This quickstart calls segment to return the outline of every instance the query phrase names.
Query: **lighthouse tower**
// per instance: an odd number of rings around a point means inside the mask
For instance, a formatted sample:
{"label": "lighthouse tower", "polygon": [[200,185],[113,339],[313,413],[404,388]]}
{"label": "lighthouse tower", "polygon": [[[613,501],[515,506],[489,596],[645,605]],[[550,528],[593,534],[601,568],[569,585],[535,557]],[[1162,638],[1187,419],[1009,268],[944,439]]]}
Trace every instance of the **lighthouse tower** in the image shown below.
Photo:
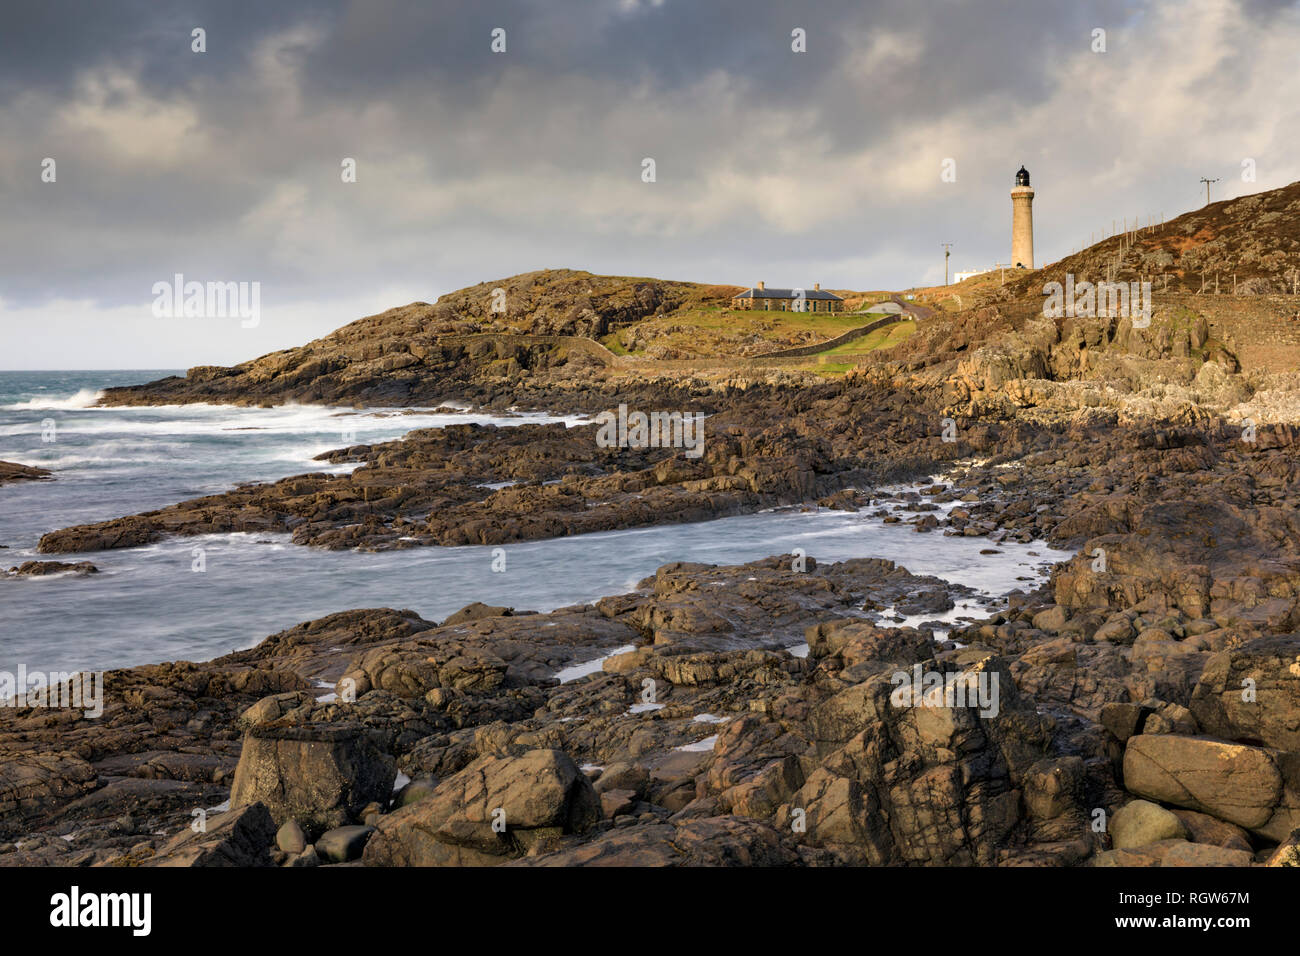
{"label": "lighthouse tower", "polygon": [[1015,186],[1011,191],[1013,210],[1012,251],[1011,263],[1015,268],[1034,269],[1032,203],[1035,194],[1030,185],[1030,175],[1023,165],[1015,176]]}

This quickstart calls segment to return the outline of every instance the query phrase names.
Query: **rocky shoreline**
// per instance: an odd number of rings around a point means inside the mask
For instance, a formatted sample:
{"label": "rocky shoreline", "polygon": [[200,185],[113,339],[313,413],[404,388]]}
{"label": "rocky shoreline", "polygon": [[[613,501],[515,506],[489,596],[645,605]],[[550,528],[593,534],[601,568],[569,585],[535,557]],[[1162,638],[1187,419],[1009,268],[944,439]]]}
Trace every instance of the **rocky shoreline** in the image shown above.
{"label": "rocky shoreline", "polygon": [[[0,713],[2,863],[10,865],[679,865],[1296,865],[1300,822],[1300,636],[1296,635],[1300,588],[1298,429],[1265,425],[1247,443],[1236,425],[955,420],[956,441],[942,441],[935,407],[867,386],[845,385],[729,406],[723,397],[712,407],[713,447],[689,475],[681,458],[596,449],[582,427],[460,428],[328,456],[366,463],[351,475],[313,479],[355,489],[430,473],[419,507],[465,520],[485,499],[454,496],[487,479],[529,482],[490,493],[535,519],[548,493],[619,503],[631,487],[660,492],[651,521],[690,520],[673,504],[701,494],[708,515],[789,498],[867,510],[925,533],[1048,541],[1077,552],[1041,587],[935,641],[932,630],[895,626],[888,614],[942,614],[960,590],[876,559],[824,564],[785,555],[734,567],[668,564],[630,593],[544,614],[476,604],[438,624],[398,609],[352,610],[303,624],[215,661],[138,667],[106,674],[103,716],[31,707]],[[294,514],[289,479],[175,509],[181,520],[145,525],[148,534],[217,530],[234,515]],[[999,690],[995,706],[899,706],[897,676],[917,672],[950,682],[988,680]],[[592,530],[553,521],[540,532],[504,519],[478,541]],[[945,482],[890,498],[872,484],[911,476],[946,469]],[[344,546],[383,547],[392,531],[379,517]],[[704,490],[693,485],[748,470],[758,486]],[[323,518],[313,545],[358,522],[344,512]],[[621,503],[600,520],[628,524],[636,513]]]}
{"label": "rocky shoreline", "polygon": [[600,448],[595,438],[599,425],[463,425],[413,431],[400,440],[342,449],[320,457],[331,464],[357,463],[351,474],[307,474],[183,502],[152,512],[54,531],[42,536],[38,550],[49,555],[141,546],[164,536],[239,532],[291,532],[296,543],[335,549],[389,550],[432,545],[497,544],[655,524],[694,521],[823,499],[852,486],[871,487],[925,474],[961,457],[1009,455],[1033,439],[1030,426],[971,424],[954,443],[942,440],[939,408],[881,388],[826,385],[796,392],[774,387],[755,387],[739,393],[690,397],[666,389],[644,406],[707,414],[702,457],[690,459],[674,448]]}

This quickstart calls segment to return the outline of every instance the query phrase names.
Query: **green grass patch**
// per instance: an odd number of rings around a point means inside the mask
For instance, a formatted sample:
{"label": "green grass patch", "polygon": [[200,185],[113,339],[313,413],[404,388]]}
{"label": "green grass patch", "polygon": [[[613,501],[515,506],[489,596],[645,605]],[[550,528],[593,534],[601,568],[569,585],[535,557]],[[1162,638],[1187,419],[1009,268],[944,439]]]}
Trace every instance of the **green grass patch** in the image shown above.
{"label": "green grass patch", "polygon": [[681,310],[648,321],[667,325],[690,326],[704,330],[715,330],[731,332],[750,331],[767,336],[779,336],[784,333],[809,332],[831,338],[863,324],[863,316],[848,313],[772,311],[723,308],[694,308]]}
{"label": "green grass patch", "polygon": [[824,362],[811,369],[814,372],[819,375],[832,376],[845,374],[848,371],[856,366],[856,363],[840,363]]}
{"label": "green grass patch", "polygon": [[611,333],[598,340],[598,341],[616,355],[625,356],[630,354],[622,343],[617,333]]}
{"label": "green grass patch", "polygon": [[851,353],[863,353],[893,346],[903,341],[915,332],[916,324],[914,320],[905,320],[873,331],[863,336],[818,354],[822,356],[841,355]]}

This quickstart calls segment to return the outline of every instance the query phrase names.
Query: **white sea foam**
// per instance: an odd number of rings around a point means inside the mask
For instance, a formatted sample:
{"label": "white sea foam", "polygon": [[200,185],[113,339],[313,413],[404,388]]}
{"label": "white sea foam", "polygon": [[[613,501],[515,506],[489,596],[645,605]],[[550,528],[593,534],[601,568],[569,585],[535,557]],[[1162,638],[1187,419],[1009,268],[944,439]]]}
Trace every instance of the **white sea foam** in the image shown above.
{"label": "white sea foam", "polygon": [[83,389],[78,390],[74,395],[62,398],[46,397],[42,396],[0,407],[1,408],[17,410],[29,410],[86,409],[91,407],[105,394],[103,389]]}
{"label": "white sea foam", "polygon": [[[91,408],[95,397],[104,393],[83,389],[76,397],[61,399],[38,398],[0,407],[4,410],[65,410],[91,413],[57,419],[59,429],[79,434],[132,433],[158,433],[176,435],[206,435],[233,438],[244,432],[263,435],[290,434],[318,435],[331,442],[326,448],[398,439],[412,429],[438,428],[453,424],[493,424],[504,427],[526,424],[562,422],[571,427],[580,420],[575,416],[555,416],[537,411],[504,418],[490,413],[436,414],[411,408],[410,414],[394,415],[382,409],[348,409],[335,406],[289,405],[261,408],[206,404]],[[4,425],[0,435],[40,434],[40,420]],[[345,432],[354,438],[345,442],[343,438]]]}
{"label": "white sea foam", "polygon": [[644,702],[633,705],[625,712],[625,716],[651,712],[663,709],[666,705],[661,703],[653,702]]}
{"label": "white sea foam", "polygon": [[614,656],[635,650],[635,645],[624,645],[602,656],[587,662],[567,667],[552,675],[563,684],[593,674],[601,672],[604,662]]}

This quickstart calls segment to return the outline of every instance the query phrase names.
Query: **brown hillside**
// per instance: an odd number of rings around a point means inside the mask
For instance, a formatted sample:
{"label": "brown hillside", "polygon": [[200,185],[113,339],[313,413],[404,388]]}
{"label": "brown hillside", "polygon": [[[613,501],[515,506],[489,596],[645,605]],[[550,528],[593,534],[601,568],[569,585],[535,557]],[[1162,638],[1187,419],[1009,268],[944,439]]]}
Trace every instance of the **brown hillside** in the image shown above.
{"label": "brown hillside", "polygon": [[1300,181],[1281,188],[1210,204],[1160,225],[1109,238],[1040,270],[1022,275],[1006,284],[1012,295],[1040,292],[1045,281],[1064,281],[1065,273],[1073,273],[1077,280],[1152,281],[1155,292],[1216,292],[1226,294],[1235,293],[1250,295],[1294,292],[1300,276]]}

